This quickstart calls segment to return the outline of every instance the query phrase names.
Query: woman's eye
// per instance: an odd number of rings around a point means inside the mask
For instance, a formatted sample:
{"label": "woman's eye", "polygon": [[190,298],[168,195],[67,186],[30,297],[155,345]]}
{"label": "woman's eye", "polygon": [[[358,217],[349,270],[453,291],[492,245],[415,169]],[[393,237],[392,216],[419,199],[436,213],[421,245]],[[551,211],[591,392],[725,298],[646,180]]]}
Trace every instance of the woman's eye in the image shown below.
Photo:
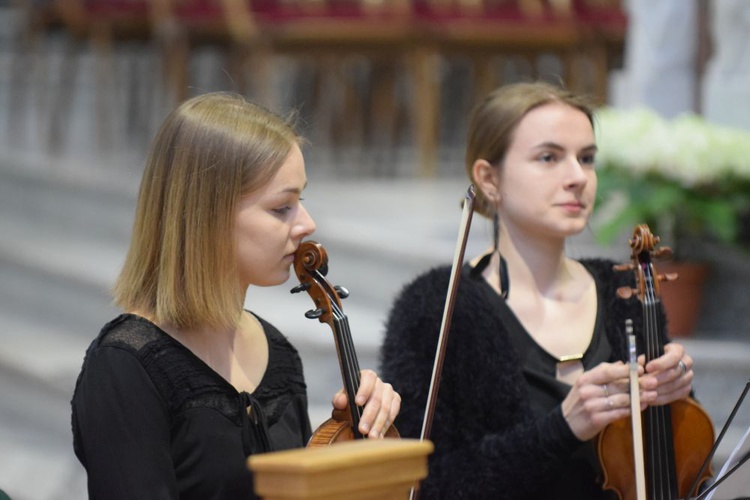
{"label": "woman's eye", "polygon": [[295,207],[299,206],[303,199],[304,198],[296,198],[291,199],[287,199],[285,204],[271,209],[272,212],[278,216],[287,216]]}
{"label": "woman's eye", "polygon": [[579,161],[581,164],[590,165],[594,165],[596,160],[595,155],[591,154],[587,154],[580,157]]}
{"label": "woman's eye", "polygon": [[549,153],[543,153],[539,156],[539,160],[542,162],[549,163],[555,161],[555,155],[551,153],[547,152]]}

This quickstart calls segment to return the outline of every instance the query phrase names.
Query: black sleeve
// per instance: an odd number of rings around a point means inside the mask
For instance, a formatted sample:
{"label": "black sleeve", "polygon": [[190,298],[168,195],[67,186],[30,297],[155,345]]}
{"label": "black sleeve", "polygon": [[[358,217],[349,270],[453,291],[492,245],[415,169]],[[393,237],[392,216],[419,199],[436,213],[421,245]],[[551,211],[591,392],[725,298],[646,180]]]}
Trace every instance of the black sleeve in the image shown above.
{"label": "black sleeve", "polygon": [[128,351],[115,347],[98,347],[89,353],[73,399],[73,417],[77,431],[79,457],[87,468],[89,497],[93,499],[177,499],[178,495],[174,468],[170,453],[170,426],[167,406],[138,360]]}
{"label": "black sleeve", "polygon": [[[422,498],[535,498],[535,493],[571,453],[581,445],[568,426],[559,409],[541,419],[531,418],[519,368],[495,307],[475,284],[468,283],[464,274],[457,298],[439,389],[437,406],[429,438],[435,445],[435,451],[429,458],[429,473],[420,490]],[[406,287],[393,306],[387,323],[385,339],[381,352],[381,376],[396,387],[402,398],[402,408],[395,424],[403,437],[419,438],[421,432],[447,286],[448,273],[433,273]]]}

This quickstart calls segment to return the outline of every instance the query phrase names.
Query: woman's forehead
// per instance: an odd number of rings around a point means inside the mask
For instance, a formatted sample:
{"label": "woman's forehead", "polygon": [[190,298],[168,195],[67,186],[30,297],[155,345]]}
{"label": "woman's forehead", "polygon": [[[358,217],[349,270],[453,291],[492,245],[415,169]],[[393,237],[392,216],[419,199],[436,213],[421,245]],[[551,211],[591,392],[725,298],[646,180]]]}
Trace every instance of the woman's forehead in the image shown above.
{"label": "woman's forehead", "polygon": [[583,111],[563,103],[552,102],[530,110],[519,122],[514,131],[511,144],[528,143],[540,143],[565,139],[571,140],[576,139],[592,143],[594,142],[593,128],[588,117]]}

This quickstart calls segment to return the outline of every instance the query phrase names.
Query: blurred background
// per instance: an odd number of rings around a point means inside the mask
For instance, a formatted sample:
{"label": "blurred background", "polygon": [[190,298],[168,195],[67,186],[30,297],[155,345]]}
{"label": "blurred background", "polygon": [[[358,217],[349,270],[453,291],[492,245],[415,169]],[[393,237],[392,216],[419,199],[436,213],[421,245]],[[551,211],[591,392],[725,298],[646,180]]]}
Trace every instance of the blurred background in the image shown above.
{"label": "blurred background", "polygon": [[[86,499],[85,473],[72,452],[69,402],[85,349],[104,323],[117,314],[107,295],[127,248],[138,184],[149,141],[167,112],[186,97],[213,90],[238,91],[280,113],[296,111],[310,146],[305,151],[309,181],[305,202],[320,228],[314,236],[329,251],[330,280],[351,290],[345,306],[362,367],[378,367],[377,352],[390,302],[402,285],[424,269],[453,259],[460,216],[459,204],[468,186],[463,170],[464,128],[471,105],[492,88],[513,81],[541,79],[565,85],[620,113],[644,108],[666,123],[688,116],[711,129],[710,136],[746,138],[750,125],[750,2],[743,0],[0,0],[0,488],[17,500]],[[729,146],[693,138],[683,144],[656,144],[679,150],[701,143],[711,180],[680,187],[688,195],[707,188],[698,212],[724,214],[685,239],[676,240],[681,216],[668,232],[680,246],[679,259],[698,261],[705,267],[701,291],[677,304],[674,315],[692,311],[694,323],[675,332],[695,360],[695,392],[720,431],[750,378],[749,156],[740,149],[723,164],[713,163]],[[246,305],[279,327],[301,351],[308,382],[313,426],[328,417],[331,397],[341,384],[331,332],[323,324],[303,318],[312,304],[308,297],[289,295],[294,279],[284,286],[250,291]],[[630,224],[607,226],[617,237],[602,239],[598,220],[568,248],[572,257],[603,256],[628,261]],[[720,468],[750,424],[747,403],[737,414],[715,458]],[[487,247],[491,231],[486,221],[474,218],[467,256]],[[729,482],[724,498],[750,494],[750,486]],[[646,146],[623,135],[622,141],[634,154]],[[663,288],[665,297],[683,286],[678,281]],[[731,199],[730,213],[711,208]],[[618,211],[608,203],[603,215]]]}

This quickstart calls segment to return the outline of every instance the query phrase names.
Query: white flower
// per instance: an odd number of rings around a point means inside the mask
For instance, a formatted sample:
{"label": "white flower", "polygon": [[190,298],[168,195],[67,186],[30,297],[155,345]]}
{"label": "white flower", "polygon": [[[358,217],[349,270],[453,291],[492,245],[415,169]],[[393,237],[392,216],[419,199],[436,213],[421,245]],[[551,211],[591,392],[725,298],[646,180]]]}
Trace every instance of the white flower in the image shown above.
{"label": "white flower", "polygon": [[598,162],[603,167],[625,170],[637,178],[646,175],[658,175],[689,188],[713,185],[731,178],[738,180],[750,181],[750,132],[712,124],[697,115],[683,115],[672,120],[666,120],[652,110],[645,108],[626,110],[603,108],[597,112]]}

